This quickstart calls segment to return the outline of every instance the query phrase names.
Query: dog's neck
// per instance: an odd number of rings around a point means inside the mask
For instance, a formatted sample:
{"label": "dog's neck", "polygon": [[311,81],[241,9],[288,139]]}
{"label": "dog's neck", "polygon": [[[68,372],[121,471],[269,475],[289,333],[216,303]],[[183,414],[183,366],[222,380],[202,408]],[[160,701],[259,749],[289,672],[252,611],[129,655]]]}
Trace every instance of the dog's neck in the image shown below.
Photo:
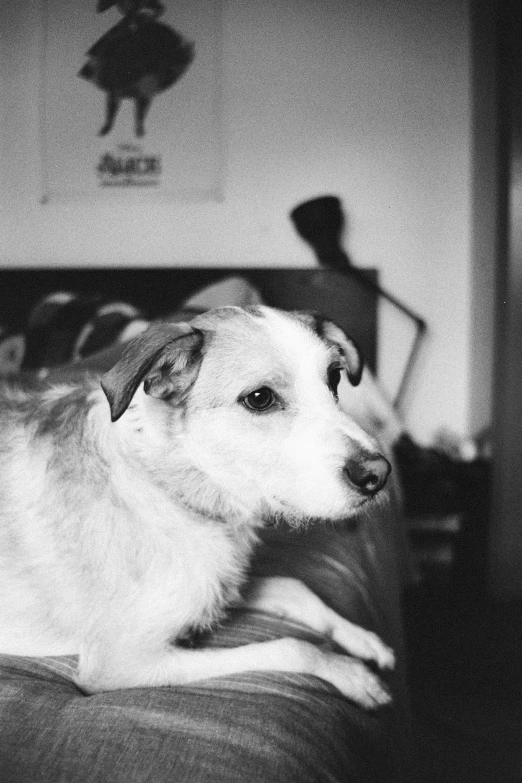
{"label": "dog's neck", "polygon": [[214,521],[218,524],[225,525],[233,529],[246,528],[253,530],[262,526],[263,522],[260,514],[240,504],[227,495],[207,476],[195,466],[189,467],[185,466],[178,477],[164,486],[164,490],[175,503],[179,507],[205,521]]}
{"label": "dog's neck", "polygon": [[173,496],[177,506],[186,512],[198,518],[207,522],[214,522],[223,525],[231,525],[235,527],[239,525],[244,525],[246,521],[248,526],[254,528],[261,526],[261,521],[254,517],[248,517],[244,514],[239,513],[237,509],[233,509],[230,505],[222,501],[205,506],[200,503],[192,502],[181,493],[173,491],[169,493]]}

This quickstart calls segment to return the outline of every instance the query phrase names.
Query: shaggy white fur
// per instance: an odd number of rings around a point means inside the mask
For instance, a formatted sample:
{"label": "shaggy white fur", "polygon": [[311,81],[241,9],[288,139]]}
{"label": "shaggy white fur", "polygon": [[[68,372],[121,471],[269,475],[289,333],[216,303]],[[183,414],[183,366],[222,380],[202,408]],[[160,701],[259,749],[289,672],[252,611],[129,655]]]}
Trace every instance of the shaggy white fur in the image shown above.
{"label": "shaggy white fur", "polygon": [[[263,308],[223,308],[201,315],[190,324],[156,324],[132,341],[119,362],[101,379],[29,393],[7,388],[0,399],[0,651],[13,654],[40,655],[79,653],[77,684],[87,692],[127,687],[184,683],[202,678],[255,669],[313,672],[368,708],[390,700],[379,679],[357,659],[322,651],[307,642],[285,639],[226,650],[189,650],[174,643],[195,629],[211,627],[231,603],[238,603],[259,526],[269,517],[283,517],[298,525],[312,519],[341,519],[354,514],[382,490],[389,468],[370,437],[340,410],[335,397],[342,369],[356,384],[362,370],[356,347],[331,323]],[[250,603],[301,621],[328,635],[354,655],[377,662],[380,667],[393,666],[393,653],[378,637],[343,620],[296,580],[274,579],[250,584]]]}

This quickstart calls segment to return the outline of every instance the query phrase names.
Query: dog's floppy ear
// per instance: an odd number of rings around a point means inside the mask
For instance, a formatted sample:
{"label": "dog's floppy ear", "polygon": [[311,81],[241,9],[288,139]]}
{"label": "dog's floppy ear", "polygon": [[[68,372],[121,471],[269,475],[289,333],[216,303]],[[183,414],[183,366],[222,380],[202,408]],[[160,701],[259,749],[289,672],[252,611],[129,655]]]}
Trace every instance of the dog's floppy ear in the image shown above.
{"label": "dog's floppy ear", "polygon": [[293,314],[314,330],[316,334],[328,343],[333,344],[338,348],[345,360],[348,379],[353,386],[357,386],[360,382],[364,366],[364,362],[362,354],[358,346],[354,340],[346,335],[344,331],[336,324],[331,320],[315,312],[296,311]]}
{"label": "dog's floppy ear", "polygon": [[145,392],[154,397],[166,400],[171,399],[181,402],[195,381],[201,363],[204,338],[203,332],[185,323],[158,323],[152,325],[144,332],[129,343],[118,362],[101,378],[101,385],[109,402],[112,422],[118,420],[129,405],[139,385],[143,382]]}

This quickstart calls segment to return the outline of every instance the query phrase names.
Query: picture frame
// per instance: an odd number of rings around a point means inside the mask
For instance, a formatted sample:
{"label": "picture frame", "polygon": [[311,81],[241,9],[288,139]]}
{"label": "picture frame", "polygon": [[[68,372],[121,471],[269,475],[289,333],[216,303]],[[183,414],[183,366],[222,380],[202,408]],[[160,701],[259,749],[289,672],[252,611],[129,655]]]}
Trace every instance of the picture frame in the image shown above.
{"label": "picture frame", "polygon": [[223,167],[221,113],[221,5],[220,1],[192,0],[183,3],[171,0],[42,0],[42,26],[40,118],[42,172],[41,202],[111,199],[221,200],[223,189]]}

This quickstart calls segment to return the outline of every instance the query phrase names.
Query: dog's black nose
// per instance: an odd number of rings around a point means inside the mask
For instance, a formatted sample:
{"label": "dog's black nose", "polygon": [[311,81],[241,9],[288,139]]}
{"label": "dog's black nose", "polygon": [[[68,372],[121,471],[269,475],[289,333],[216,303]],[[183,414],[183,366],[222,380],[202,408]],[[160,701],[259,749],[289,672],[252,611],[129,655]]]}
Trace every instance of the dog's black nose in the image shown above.
{"label": "dog's black nose", "polygon": [[385,485],[391,470],[391,466],[387,459],[380,454],[376,453],[359,455],[348,460],[344,469],[346,475],[350,482],[354,485],[364,494],[368,496],[373,496],[379,492]]}

